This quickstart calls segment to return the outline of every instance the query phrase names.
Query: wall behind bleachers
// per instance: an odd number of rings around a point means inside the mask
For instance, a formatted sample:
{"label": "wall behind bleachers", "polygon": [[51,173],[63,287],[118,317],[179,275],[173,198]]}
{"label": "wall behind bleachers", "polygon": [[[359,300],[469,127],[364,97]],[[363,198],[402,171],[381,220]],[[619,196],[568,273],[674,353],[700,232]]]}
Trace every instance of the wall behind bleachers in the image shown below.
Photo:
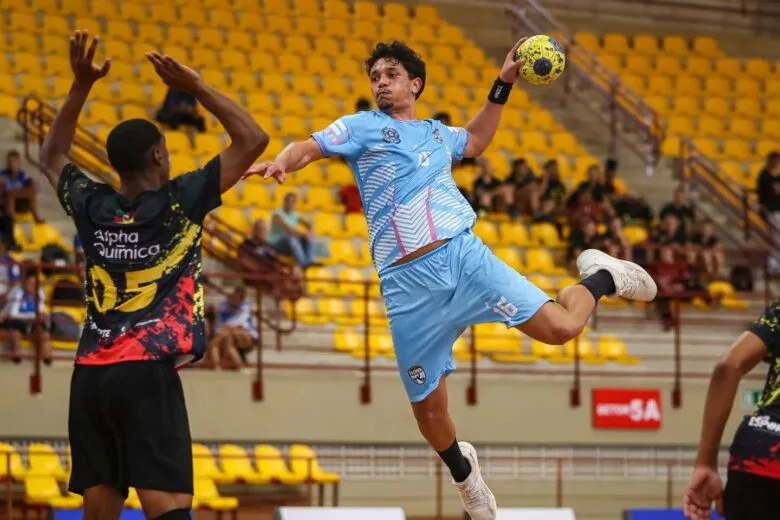
{"label": "wall behind bleachers", "polygon": [[[516,377],[483,377],[479,384],[479,405],[472,408],[465,404],[466,377],[464,373],[449,380],[451,410],[459,428],[459,437],[477,443],[600,443],[692,445],[697,444],[706,385],[702,380],[683,385],[683,408],[673,411],[670,400],[671,383],[660,384],[652,380],[617,378],[585,379],[582,390],[582,407],[573,409],[569,405],[570,379],[523,379]],[[257,404],[251,400],[251,376],[238,373],[192,370],[182,373],[193,435],[197,439],[219,439],[330,442],[417,443],[421,441],[398,376],[393,373],[376,374],[373,381],[373,404],[361,405],[357,399],[361,376],[351,372],[293,371],[270,370],[266,372],[266,401]],[[0,437],[64,437],[67,433],[68,389],[71,371],[65,368],[44,369],[43,394],[34,398],[28,391],[30,366],[0,365]],[[594,386],[643,387],[660,388],[662,393],[663,425],[659,431],[596,431],[591,427],[590,390]],[[736,404],[723,440],[729,440],[744,411]]]}

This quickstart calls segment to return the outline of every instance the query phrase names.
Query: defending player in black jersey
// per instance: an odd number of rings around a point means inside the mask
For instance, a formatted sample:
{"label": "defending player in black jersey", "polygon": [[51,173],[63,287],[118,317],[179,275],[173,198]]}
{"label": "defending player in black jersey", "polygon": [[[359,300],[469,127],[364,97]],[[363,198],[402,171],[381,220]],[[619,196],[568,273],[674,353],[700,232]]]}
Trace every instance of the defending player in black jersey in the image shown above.
{"label": "defending player in black jersey", "polygon": [[169,180],[170,164],[164,137],[153,123],[139,119],[124,121],[111,130],[106,143],[108,158],[121,180],[119,191],[92,180],[68,160],[79,114],[94,83],[109,73],[110,61],[93,66],[97,37],[89,45],[87,32],[77,32],[70,40],[70,59],[75,78],[69,94],[53,122],[39,156],[66,212],[73,218],[87,257],[87,315],[79,345],[71,385],[69,433],[73,464],[69,490],[85,495],[85,520],[118,519],[130,486],[137,488],[147,518],[173,520],[189,518],[193,491],[191,441],[183,393],[176,366],[201,358],[205,349],[204,308],[201,274],[201,235],[204,216],[221,204],[220,194],[231,188],[268,145],[268,137],[241,107],[202,81],[198,74],[167,56],[149,52],[148,60],[169,88],[190,93],[224,125],[232,143],[202,169]]}
{"label": "defending player in black jersey", "polygon": [[[755,322],[738,338],[729,351],[717,364],[713,372],[705,404],[702,432],[694,471],[684,497],[685,514],[694,520],[709,519],[713,501],[719,514],[730,520],[768,520],[780,517],[780,382],[780,299],[773,302]],[[764,359],[769,362],[769,368],[763,392],[755,413],[745,417],[736,432],[730,450],[727,481],[725,491],[717,470],[717,460],[724,428],[730,414],[740,379]]]}

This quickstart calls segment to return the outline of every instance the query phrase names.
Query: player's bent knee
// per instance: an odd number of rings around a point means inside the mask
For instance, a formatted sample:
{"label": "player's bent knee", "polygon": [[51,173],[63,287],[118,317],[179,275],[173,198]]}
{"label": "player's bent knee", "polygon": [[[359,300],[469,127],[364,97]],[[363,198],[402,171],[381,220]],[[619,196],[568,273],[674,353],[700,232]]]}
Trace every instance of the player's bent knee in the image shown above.
{"label": "player's bent knee", "polygon": [[191,512],[189,508],[182,508],[169,511],[158,516],[152,520],[190,520],[191,516]]}

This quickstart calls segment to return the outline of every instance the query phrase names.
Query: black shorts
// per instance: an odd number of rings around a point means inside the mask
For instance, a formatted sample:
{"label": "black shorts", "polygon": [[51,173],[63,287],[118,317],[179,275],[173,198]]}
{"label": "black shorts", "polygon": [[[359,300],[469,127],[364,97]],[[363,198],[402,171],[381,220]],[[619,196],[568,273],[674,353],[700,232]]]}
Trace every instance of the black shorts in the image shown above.
{"label": "black shorts", "polygon": [[[12,320],[10,319],[3,322],[2,326],[6,329],[19,331],[22,335],[27,336],[32,335],[35,330],[35,321]],[[41,332],[50,332],[50,327],[44,322],[40,322]]]}
{"label": "black shorts", "polygon": [[126,498],[129,487],[193,494],[193,472],[191,438],[183,390],[179,376],[171,362],[153,361],[138,361],[99,366],[75,366],[71,382],[69,418],[69,439],[72,455],[72,472],[68,490],[80,494],[90,487],[101,484],[117,488]]}
{"label": "black shorts", "polygon": [[729,471],[724,496],[724,505],[726,520],[769,520],[776,517],[780,508],[780,480],[738,471]]}

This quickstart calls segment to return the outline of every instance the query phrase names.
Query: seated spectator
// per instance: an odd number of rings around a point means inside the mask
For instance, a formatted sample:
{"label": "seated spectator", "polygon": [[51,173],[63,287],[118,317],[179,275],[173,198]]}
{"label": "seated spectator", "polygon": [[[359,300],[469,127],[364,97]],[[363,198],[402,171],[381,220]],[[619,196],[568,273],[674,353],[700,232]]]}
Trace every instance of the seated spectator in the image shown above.
{"label": "seated spectator", "polygon": [[687,262],[676,259],[674,248],[668,245],[664,245],[659,248],[658,259],[651,264],[651,271],[658,286],[658,295],[656,299],[656,308],[660,314],[665,331],[669,329],[674,325],[671,309],[671,301],[673,296],[678,295],[684,291],[686,282],[690,276]]}
{"label": "seated spectator", "polygon": [[11,219],[15,219],[18,213],[31,213],[36,222],[43,222],[39,215],[37,207],[37,183],[21,169],[21,157],[17,151],[12,150],[7,153],[6,160],[6,168],[0,172],[0,180],[3,190],[3,202],[5,206],[5,211]]}
{"label": "seated spectator", "polygon": [[572,231],[569,237],[569,243],[567,251],[567,262],[573,270],[576,268],[575,263],[577,258],[584,250],[594,248],[600,248],[601,243],[597,233],[597,225],[591,220],[587,220],[582,223],[580,229]]}
{"label": "seated spectator", "polygon": [[356,112],[368,111],[372,110],[371,101],[366,98],[362,97],[357,100],[355,107]]}
{"label": "seated spectator", "polygon": [[8,294],[5,306],[0,313],[0,324],[7,329],[10,343],[12,360],[16,363],[21,362],[21,343],[23,338],[32,335],[35,330],[36,320],[36,303],[39,307],[39,312],[41,331],[40,337],[41,343],[41,353],[45,364],[49,365],[52,361],[52,354],[49,330],[49,318],[45,303],[43,288],[39,286],[36,299],[36,291],[37,275],[35,270],[31,269],[25,274],[22,284],[14,287]]}
{"label": "seated spectator", "polygon": [[605,233],[600,236],[601,248],[611,256],[622,259],[632,261],[633,257],[633,252],[632,247],[625,235],[621,219],[615,216],[609,220]]}
{"label": "seated spectator", "polygon": [[258,218],[253,225],[251,234],[240,245],[238,249],[238,260],[242,271],[255,274],[265,274],[274,273],[280,275],[280,283],[272,280],[260,281],[254,278],[245,278],[245,283],[256,286],[256,288],[266,293],[273,293],[285,298],[298,298],[303,291],[303,274],[300,267],[293,265],[290,273],[285,272],[284,265],[280,260],[279,255],[268,241],[268,235],[267,226],[264,220]]}
{"label": "seated spectator", "polygon": [[20,268],[18,262],[8,253],[8,249],[4,241],[0,240],[0,301],[4,301],[9,291],[19,283],[20,279]]}
{"label": "seated spectator", "polygon": [[653,243],[660,246],[669,246],[676,255],[681,255],[685,253],[688,245],[688,238],[678,219],[674,213],[667,213],[660,226],[652,238]]}
{"label": "seated spectator", "polygon": [[553,218],[557,218],[563,215],[564,211],[564,204],[566,193],[566,188],[560,178],[557,160],[551,159],[545,163],[539,189],[541,201],[548,200],[552,202],[552,209],[548,203],[548,209],[545,213],[551,214]]}
{"label": "seated spectator", "polygon": [[688,203],[684,189],[679,188],[675,191],[673,201],[665,205],[661,210],[659,217],[662,221],[670,214],[676,217],[682,230],[686,233],[690,230],[695,219],[695,213],[692,204]]}
{"label": "seated spectator", "polygon": [[[761,213],[763,217],[770,226],[770,231],[775,247],[773,251],[777,249],[777,244],[780,244],[780,153],[774,151],[768,154],[764,166],[758,176],[756,189]],[[772,275],[780,275],[780,254],[773,252],[769,259],[769,270]]]}
{"label": "seated spectator", "polygon": [[363,207],[360,192],[355,184],[350,184],[339,189],[339,200],[345,207],[345,213],[363,213]]}
{"label": "seated spectator", "polygon": [[243,286],[238,286],[230,295],[215,314],[214,335],[208,346],[208,355],[215,368],[219,370],[222,357],[227,357],[232,366],[238,369],[246,367],[247,356],[258,338],[257,323],[256,317],[246,297],[246,292]]}
{"label": "seated spectator", "polygon": [[193,94],[169,89],[167,93],[161,109],[157,112],[157,120],[171,128],[172,130],[176,130],[182,125],[194,127],[200,132],[205,132],[205,120],[203,116],[199,114],[197,102]]}
{"label": "seated spectator", "polygon": [[627,195],[624,184],[617,176],[618,160],[609,157],[605,162],[604,168],[603,193],[613,204],[623,196]]}
{"label": "seated spectator", "polygon": [[570,208],[576,206],[582,193],[589,192],[591,196],[592,200],[600,204],[607,203],[604,199],[604,188],[600,178],[600,172],[598,164],[592,164],[587,170],[587,180],[581,182],[577,187],[569,198],[567,205]]}
{"label": "seated spectator", "polygon": [[540,184],[539,180],[531,170],[526,160],[521,158],[513,160],[511,173],[502,183],[500,190],[504,201],[504,205],[509,208],[510,213],[513,218],[522,215],[528,215],[535,216],[539,213],[540,207]]}
{"label": "seated spectator", "polygon": [[[315,265],[315,246],[311,224],[301,217],[296,210],[297,204],[297,193],[286,193],[283,202],[283,207],[274,211],[272,215],[270,230],[268,241],[276,252],[282,255],[290,255],[294,257],[298,265],[304,269]],[[306,228],[305,232],[299,230],[299,226]]]}
{"label": "seated spectator", "polygon": [[574,208],[570,218],[570,225],[573,230],[579,229],[583,223],[591,221],[597,224],[604,223],[606,219],[614,216],[611,206],[606,201],[602,203],[598,202],[593,199],[592,191],[585,189],[579,195],[579,200]]}
{"label": "seated spectator", "polygon": [[698,256],[701,261],[706,275],[711,278],[720,278],[724,276],[725,270],[725,256],[721,245],[718,239],[714,234],[714,226],[711,220],[704,220],[700,225],[700,230],[692,236],[691,242],[696,246]]}
{"label": "seated spectator", "polygon": [[480,175],[474,180],[472,191],[472,203],[476,212],[481,215],[483,215],[496,209],[495,201],[500,194],[501,182],[493,174],[491,163],[486,159],[480,159],[481,170]]}

